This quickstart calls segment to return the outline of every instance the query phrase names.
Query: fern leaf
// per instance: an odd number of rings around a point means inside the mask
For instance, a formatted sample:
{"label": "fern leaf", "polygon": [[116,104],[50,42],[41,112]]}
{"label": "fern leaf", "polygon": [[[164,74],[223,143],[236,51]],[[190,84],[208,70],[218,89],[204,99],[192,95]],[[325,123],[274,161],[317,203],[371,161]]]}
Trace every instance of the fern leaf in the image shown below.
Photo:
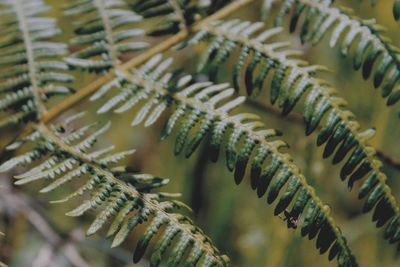
{"label": "fern leaf", "polygon": [[107,71],[115,68],[120,65],[122,56],[130,52],[139,51],[147,48],[149,44],[138,40],[137,38],[143,36],[145,32],[143,29],[137,28],[138,22],[142,21],[142,17],[129,10],[124,0],[113,1],[97,0],[89,1],[78,1],[69,5],[65,12],[67,15],[74,16],[79,18],[75,31],[78,36],[72,39],[71,44],[80,47],[78,51],[65,58],[66,62],[72,67],[90,71],[101,72]]}
{"label": "fern leaf", "polygon": [[48,41],[53,37],[61,32],[57,27],[55,19],[40,16],[41,13],[48,11],[49,7],[41,0],[18,0],[14,1],[2,0],[0,4],[2,11],[0,15],[0,27],[6,29],[0,32],[0,70],[1,74],[0,89],[0,111],[13,112],[4,116],[8,116],[0,120],[0,126],[14,124],[30,120],[37,120],[46,110],[45,103],[50,96],[68,94],[72,92],[70,88],[63,86],[64,83],[69,83],[74,79],[69,75],[62,72],[68,69],[68,66],[58,58],[68,53],[66,44]]}
{"label": "fern leaf", "polygon": [[[168,180],[144,174],[130,174],[125,167],[118,167],[118,171],[112,171],[113,165],[121,160],[125,156],[134,152],[132,151],[110,154],[110,148],[102,149],[91,152],[80,149],[79,144],[86,143],[94,137],[99,137],[109,126],[104,127],[97,131],[72,143],[67,143],[63,141],[71,134],[61,130],[61,126],[47,126],[40,123],[34,130],[39,136],[34,145],[34,150],[27,153],[40,153],[33,160],[41,162],[26,173],[18,176],[28,182],[34,180],[31,175],[53,181],[52,183],[41,190],[41,192],[46,192],[60,188],[66,183],[75,178],[86,181],[74,192],[59,202],[72,199],[87,193],[86,198],[79,206],[66,214],[70,216],[80,216],[90,210],[96,210],[97,215],[87,231],[88,235],[94,234],[111,222],[108,235],[114,237],[113,246],[120,245],[137,226],[146,225],[134,253],[133,262],[138,262],[144,254],[151,240],[159,239],[158,243],[152,250],[150,254],[152,266],[158,266],[165,251],[169,246],[174,251],[179,250],[183,253],[177,258],[171,256],[177,265],[182,262],[191,263],[195,266],[198,262],[205,266],[225,266],[229,265],[229,259],[215,248],[208,237],[186,217],[175,211],[187,207],[178,201],[169,199],[165,193],[152,192],[152,189],[160,187],[166,184]],[[16,163],[26,165],[34,162],[21,161],[18,156],[3,164],[1,170],[9,169]],[[202,256],[195,259],[189,256],[195,253]],[[94,143],[90,141],[85,149],[92,148]],[[188,245],[182,247],[183,239]]]}
{"label": "fern leaf", "polygon": [[[360,199],[370,195],[366,200],[363,212],[374,210],[373,220],[377,227],[397,221],[400,217],[400,210],[396,200],[386,182],[386,176],[381,170],[382,164],[376,157],[376,150],[368,144],[368,140],[373,136],[375,131],[371,128],[361,132],[359,123],[355,120],[355,115],[348,110],[346,101],[340,97],[337,91],[324,80],[315,77],[316,72],[325,69],[320,66],[309,66],[306,62],[295,57],[298,53],[287,48],[287,44],[276,42],[267,43],[267,39],[279,33],[280,29],[269,29],[258,33],[248,29],[260,29],[257,23],[243,28],[244,22],[235,20],[226,22],[220,22],[204,27],[204,31],[198,34],[204,39],[210,39],[209,47],[216,51],[214,58],[206,58],[210,65],[220,65],[224,61],[218,60],[220,53],[229,54],[235,46],[242,50],[239,61],[250,60],[245,72],[247,91],[251,94],[255,94],[262,89],[261,85],[270,71],[274,70],[271,83],[271,103],[277,102],[283,113],[287,115],[304,95],[305,97],[305,104],[303,112],[306,126],[306,135],[310,134],[316,130],[318,125],[323,125],[317,139],[317,145],[326,145],[322,156],[326,158],[332,156],[334,164],[344,161],[340,176],[343,181],[348,179],[348,186],[351,190],[355,182],[363,180],[359,193]],[[374,190],[379,190],[380,194],[372,198]],[[260,66],[258,74],[254,66]],[[195,42],[202,40],[194,36]],[[220,42],[219,46],[214,45],[216,41]],[[269,71],[263,70],[265,65]],[[239,78],[234,76],[233,81]],[[236,66],[244,64],[239,62]],[[238,75],[239,71],[233,74]],[[204,54],[208,56],[208,51]]]}
{"label": "fern leaf", "polygon": [[[178,129],[175,145],[175,154],[185,153],[188,158],[204,138],[209,135],[212,149],[211,158],[216,160],[224,136],[229,140],[226,146],[227,156],[227,168],[234,172],[235,181],[238,185],[243,179],[247,163],[252,165],[252,177],[254,188],[260,197],[266,194],[268,203],[272,203],[279,198],[274,215],[278,215],[291,206],[291,212],[296,218],[301,215],[312,211],[319,215],[310,219],[311,231],[304,228],[303,235],[307,234],[312,238],[317,237],[318,250],[323,253],[333,247],[333,257],[338,256],[339,266],[357,266],[355,259],[325,206],[317,196],[288,154],[280,151],[288,145],[284,141],[274,140],[279,134],[278,130],[264,129],[264,125],[252,114],[245,114],[230,115],[231,110],[243,103],[245,97],[231,98],[234,92],[227,84],[213,84],[208,82],[194,83],[187,75],[176,80],[171,78],[167,84],[164,77],[171,77],[170,73],[153,73],[162,62],[169,61],[169,59],[163,61],[158,54],[140,68],[134,70],[130,73],[122,73],[115,79],[124,80],[121,87],[114,88],[120,92],[115,95],[124,95],[128,89],[133,99],[139,94],[144,95],[143,105],[139,112],[141,122],[146,121],[147,116],[152,116],[154,110],[163,103],[167,106],[175,105],[175,111],[167,122],[162,135],[165,139],[174,129]],[[123,105],[131,100],[128,96],[118,104]],[[325,236],[329,236],[328,243],[321,241]],[[177,256],[181,255],[181,251],[175,251]],[[172,258],[170,265],[175,266]],[[256,154],[252,159],[251,154]],[[293,184],[297,186],[288,186]]]}
{"label": "fern leaf", "polygon": [[163,0],[147,1],[135,0],[130,4],[133,10],[147,19],[156,17],[162,19],[162,22],[157,22],[147,33],[152,36],[158,36],[176,33],[181,30],[185,30],[201,18],[206,17],[210,14],[215,12],[227,4],[233,1],[225,0],[207,1],[185,0]]}
{"label": "fern leaf", "polygon": [[[354,69],[362,69],[362,75],[365,80],[373,75],[373,83],[375,88],[382,87],[382,97],[388,97],[387,101],[387,105],[392,105],[398,102],[400,98],[399,88],[400,72],[399,49],[394,45],[390,39],[382,34],[387,30],[382,26],[377,24],[374,19],[364,20],[348,14],[353,11],[348,8],[334,7],[331,0],[318,1],[308,0],[285,0],[282,5],[275,22],[275,26],[281,26],[283,22],[283,17],[292,9],[294,10],[290,24],[290,30],[292,33],[295,29],[301,16],[306,18],[302,24],[300,33],[302,42],[309,42],[315,46],[329,32],[331,32],[330,42],[330,46],[339,46],[342,54],[347,56],[351,47],[356,47],[352,56]],[[398,10],[399,3],[396,3],[396,10]]]}

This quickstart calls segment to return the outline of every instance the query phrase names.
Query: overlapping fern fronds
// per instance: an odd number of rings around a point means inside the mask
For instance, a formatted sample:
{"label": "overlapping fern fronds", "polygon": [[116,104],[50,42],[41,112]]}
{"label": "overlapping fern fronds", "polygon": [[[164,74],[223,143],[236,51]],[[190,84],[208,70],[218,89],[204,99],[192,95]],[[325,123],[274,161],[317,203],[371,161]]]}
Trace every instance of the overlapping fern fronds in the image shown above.
{"label": "overlapping fern fronds", "polygon": [[142,21],[143,17],[129,10],[124,0],[115,0],[111,1],[101,0],[87,0],[83,1],[77,1],[67,6],[65,13],[78,18],[76,25],[75,32],[78,36],[71,40],[71,44],[79,47],[78,51],[72,54],[65,59],[67,63],[76,68],[98,72],[102,72],[114,69],[121,64],[121,57],[127,53],[144,49],[148,47],[148,43],[137,39],[144,35],[145,31],[138,27],[138,22]]}
{"label": "overlapping fern fronds", "polygon": [[70,93],[73,90],[61,84],[72,82],[72,76],[62,72],[69,67],[58,58],[66,54],[67,48],[66,44],[49,41],[49,39],[59,34],[60,30],[56,27],[56,20],[52,18],[39,16],[50,9],[42,0],[0,0],[0,6],[0,111],[9,111],[13,114],[8,113],[0,121],[0,126],[38,119],[42,113],[46,112],[45,102],[50,96]]}
{"label": "overlapping fern fronds", "polygon": [[[169,136],[173,130],[177,130],[174,153],[177,155],[184,152],[186,157],[190,157],[205,137],[209,135],[211,151],[210,157],[215,162],[218,158],[219,151],[225,146],[228,170],[234,171],[234,179],[237,184],[242,182],[248,164],[251,164],[251,186],[257,193],[260,198],[266,194],[269,205],[279,199],[274,212],[277,216],[290,208],[289,214],[296,219],[300,216],[304,216],[304,222],[301,226],[301,233],[311,239],[316,237],[316,244],[321,254],[329,251],[329,260],[337,257],[339,266],[357,266],[355,259],[347,245],[346,241],[330,215],[330,208],[322,203],[288,154],[281,151],[288,146],[285,142],[275,139],[281,134],[277,131],[265,128],[256,115],[245,113],[231,115],[231,110],[241,104],[245,99],[244,97],[231,98],[235,91],[226,84],[214,84],[210,82],[195,83],[190,76],[177,77],[171,72],[167,72],[173,60],[169,59],[162,60],[162,55],[157,55],[142,66],[131,73],[120,72],[115,80],[101,88],[97,93],[92,96],[92,100],[102,99],[105,94],[111,91],[118,91],[98,111],[105,112],[112,110],[119,113],[128,111],[139,103],[143,104],[133,120],[131,125],[136,125],[143,122],[145,126],[152,125],[170,105],[174,105],[174,112],[169,118],[162,133],[162,138]],[[229,140],[225,145],[224,139]]]}
{"label": "overlapping fern fronds", "polygon": [[[113,146],[101,149],[93,149],[94,144],[99,137],[110,128],[110,122],[94,132],[89,132],[94,125],[86,125],[76,129],[70,129],[69,125],[83,114],[77,114],[66,119],[65,124],[48,126],[41,124],[36,127],[34,132],[24,139],[9,145],[7,149],[14,150],[24,145],[33,145],[32,149],[5,162],[0,167],[0,171],[5,172],[17,166],[29,166],[29,170],[16,176],[19,185],[41,180],[51,181],[40,192],[46,192],[63,188],[66,183],[72,180],[85,180],[78,189],[64,198],[53,202],[58,203],[84,196],[86,200],[76,208],[66,214],[70,216],[80,216],[90,210],[95,210],[98,214],[86,233],[92,235],[111,222],[106,236],[113,237],[112,246],[117,246],[125,240],[130,232],[140,225],[147,224],[146,229],[139,240],[133,256],[134,262],[139,261],[144,254],[151,240],[157,238],[158,240],[151,252],[150,261],[151,266],[159,266],[163,258],[167,259],[167,266],[177,266],[181,262],[185,262],[186,266],[194,266],[199,263],[203,266],[225,266],[229,265],[229,259],[225,256],[220,255],[219,251],[213,246],[210,239],[186,217],[177,213],[176,209],[187,208],[183,203],[173,199],[177,194],[162,193],[153,192],[153,190],[166,184],[168,180],[146,174],[129,173],[131,168],[117,165],[120,160],[132,154],[134,150],[119,152],[112,152]],[[169,257],[164,256],[170,247]]]}
{"label": "overlapping fern fronds", "polygon": [[[276,26],[282,26],[285,15],[291,13],[290,25],[289,27],[291,32],[295,31],[297,25],[301,18],[304,18],[301,27],[300,35],[302,42],[309,42],[314,45],[320,42],[323,37],[330,33],[330,47],[339,46],[342,55],[346,55],[352,54],[354,70],[362,69],[363,78],[367,79],[372,75],[375,88],[382,87],[382,97],[388,97],[387,104],[392,105],[398,102],[400,98],[400,49],[394,45],[390,39],[383,34],[387,30],[382,26],[376,23],[375,19],[365,20],[352,15],[352,10],[348,8],[334,6],[331,0],[284,0],[274,22]],[[350,52],[353,47],[355,52]],[[288,11],[293,10],[293,13]]]}
{"label": "overlapping fern fronds", "polygon": [[[306,96],[303,111],[306,127],[306,134],[308,135],[315,131],[318,125],[322,124],[322,128],[318,136],[317,145],[326,145],[322,156],[326,158],[333,155],[333,163],[345,162],[341,170],[340,176],[343,181],[348,179],[348,186],[351,190],[355,182],[363,180],[359,193],[359,199],[367,197],[363,209],[364,213],[374,210],[373,219],[379,228],[389,222],[384,236],[392,243],[399,244],[398,234],[400,230],[400,212],[398,204],[386,182],[386,176],[381,170],[382,164],[376,157],[376,150],[368,144],[368,140],[373,136],[375,131],[371,129],[361,131],[353,113],[348,110],[346,101],[340,97],[336,89],[323,80],[315,77],[316,72],[325,69],[320,66],[312,66],[295,56],[301,52],[288,49],[289,43],[283,42],[268,42],[270,38],[281,32],[282,28],[276,28],[265,30],[262,23],[252,23],[247,21],[233,20],[225,22],[216,22],[205,27],[187,43],[192,44],[207,40],[211,43],[203,56],[202,66],[208,66],[209,71],[216,73],[217,67],[227,60],[236,47],[241,49],[233,74],[234,85],[240,87],[241,70],[245,68],[245,84],[249,95],[255,94],[264,88],[263,84],[269,73],[273,72],[270,88],[270,95],[272,104],[277,102],[284,114],[288,114],[303,96]],[[246,67],[245,62],[249,62]]]}

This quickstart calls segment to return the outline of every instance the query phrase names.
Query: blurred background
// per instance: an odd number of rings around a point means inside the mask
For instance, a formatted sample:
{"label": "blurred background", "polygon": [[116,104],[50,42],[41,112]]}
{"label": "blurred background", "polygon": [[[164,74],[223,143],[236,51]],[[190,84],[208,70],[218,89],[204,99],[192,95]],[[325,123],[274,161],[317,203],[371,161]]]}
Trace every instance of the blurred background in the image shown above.
{"label": "blurred background", "polygon": [[[163,117],[156,126],[148,128],[141,126],[133,128],[129,125],[134,117],[134,110],[121,116],[112,114],[98,115],[96,111],[102,101],[94,103],[84,100],[66,113],[71,114],[84,110],[88,111],[85,121],[113,122],[113,128],[99,142],[101,147],[114,143],[118,149],[138,149],[126,163],[144,172],[171,179],[164,191],[182,193],[182,200],[194,208],[193,219],[212,239],[219,249],[230,256],[233,266],[304,267],[337,266],[337,262],[328,262],[326,255],[320,256],[315,248],[315,242],[300,237],[299,230],[287,229],[285,221],[273,216],[273,207],[268,206],[265,199],[258,199],[246,181],[240,186],[235,186],[232,174],[227,171],[223,157],[215,164],[208,160],[208,147],[203,145],[190,159],[173,156],[174,135],[165,141],[159,141],[159,133],[167,116]],[[58,205],[49,204],[49,200],[59,198],[67,193],[58,191],[45,195],[37,192],[42,186],[41,182],[16,188],[12,183],[12,173],[0,174],[0,231],[6,234],[0,237],[0,259],[12,266],[34,266],[38,267],[53,266],[67,267],[106,266],[149,266],[145,260],[136,265],[132,264],[132,255],[137,239],[136,232],[121,247],[110,249],[111,242],[100,235],[85,237],[84,232],[93,219],[92,213],[80,218],[71,218],[64,215],[77,202]],[[333,216],[341,228],[362,267],[399,266],[400,261],[396,259],[395,248],[383,240],[383,230],[377,230],[371,220],[372,214],[361,214],[361,203],[357,198],[357,188],[349,193],[345,183],[339,180],[340,165],[335,167],[328,160],[322,160],[322,149],[315,146],[316,134],[305,137],[302,121],[295,116],[288,119],[281,116],[270,108],[268,90],[255,100],[258,104],[247,104],[236,111],[246,111],[258,113],[267,127],[281,130],[284,134],[282,139],[290,144],[290,153],[320,197],[331,206]],[[300,44],[298,34],[288,34],[287,26],[280,38],[289,40],[294,48],[302,50],[305,58],[312,63],[328,66],[333,72],[319,75],[334,85],[348,102],[351,109],[356,115],[363,128],[376,127],[378,134],[370,141],[374,147],[395,159],[400,159],[398,107],[387,108],[379,90],[373,89],[372,82],[362,80],[361,74],[353,70],[351,59],[341,57],[337,49],[329,48],[327,35],[321,43],[315,47]],[[388,28],[388,34],[396,45],[400,45],[399,28],[392,16],[392,1],[380,1],[374,9],[368,1],[337,1],[354,9],[357,15],[365,19],[373,17]],[[195,70],[199,55],[206,48],[205,44],[188,48],[178,53],[171,51],[165,54],[174,58],[176,66],[191,74]],[[46,0],[54,8],[48,15],[59,18],[59,26],[65,31],[59,41],[67,41],[73,34],[71,20],[62,16],[62,0]],[[260,8],[262,0],[231,16],[253,21],[261,20]],[[395,196],[400,196],[400,170],[385,164],[384,169]],[[219,69],[218,82],[230,82],[233,59]],[[11,140],[19,129],[15,127],[2,130],[0,141],[1,148]],[[97,76],[75,72],[77,78],[74,87],[78,90]],[[271,26],[274,12],[265,22],[267,26]],[[151,43],[159,42],[160,38],[148,38]],[[142,27],[151,27],[153,22],[148,22]],[[303,107],[300,103],[297,112]],[[267,88],[270,82],[264,82]]]}

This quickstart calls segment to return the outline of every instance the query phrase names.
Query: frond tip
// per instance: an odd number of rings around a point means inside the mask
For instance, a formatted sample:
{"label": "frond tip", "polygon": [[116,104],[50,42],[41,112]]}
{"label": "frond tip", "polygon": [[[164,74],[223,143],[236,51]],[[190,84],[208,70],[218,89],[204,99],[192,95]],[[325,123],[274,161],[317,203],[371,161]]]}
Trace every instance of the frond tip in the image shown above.
{"label": "frond tip", "polygon": [[[66,183],[75,178],[87,180],[78,189],[64,198],[53,202],[60,203],[84,195],[86,199],[79,206],[67,213],[68,216],[80,216],[90,210],[95,210],[98,214],[87,231],[88,236],[95,233],[110,222],[107,237],[113,237],[112,247],[117,246],[127,239],[129,233],[141,225],[147,225],[137,244],[133,258],[133,262],[138,262],[144,254],[151,240],[158,239],[150,254],[150,266],[159,266],[163,258],[167,259],[167,266],[178,266],[181,262],[185,262],[186,266],[229,266],[229,259],[220,253],[213,245],[208,237],[188,218],[183,215],[176,213],[176,209],[188,209],[182,202],[172,199],[177,194],[159,193],[151,191],[166,184],[168,180],[145,174],[130,173],[128,168],[121,166],[114,166],[124,157],[132,154],[134,150],[123,152],[112,153],[112,147],[90,151],[98,137],[111,127],[109,123],[92,133],[88,132],[93,125],[84,126],[71,131],[69,125],[47,126],[40,124],[33,133],[24,140],[18,141],[10,147],[16,149],[26,142],[35,141],[33,150],[9,160],[0,166],[0,171],[6,171],[18,165],[27,165],[41,159],[41,162],[18,176],[16,184],[21,184],[44,179],[52,182],[40,191],[47,192],[60,188]],[[169,257],[164,256],[170,247]]]}
{"label": "frond tip", "polygon": [[59,34],[60,30],[56,26],[56,19],[38,16],[50,8],[41,0],[0,0],[0,95],[0,111],[14,111],[14,113],[0,120],[0,126],[38,119],[46,111],[45,102],[50,96],[68,94],[73,90],[61,84],[72,82],[73,77],[62,72],[68,69],[67,65],[58,58],[67,53],[67,46],[62,43],[49,41],[49,39]]}

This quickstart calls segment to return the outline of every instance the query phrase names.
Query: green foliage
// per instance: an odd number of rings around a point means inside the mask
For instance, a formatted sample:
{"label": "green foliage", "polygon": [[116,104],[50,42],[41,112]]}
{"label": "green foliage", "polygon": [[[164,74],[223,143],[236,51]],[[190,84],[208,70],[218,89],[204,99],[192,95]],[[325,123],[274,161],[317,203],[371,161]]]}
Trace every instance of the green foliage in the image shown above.
{"label": "green foliage", "polygon": [[44,103],[50,96],[69,94],[73,90],[61,84],[71,82],[73,77],[62,72],[69,68],[59,57],[67,54],[67,46],[63,43],[48,41],[48,39],[61,33],[56,24],[56,19],[40,16],[40,14],[48,11],[49,7],[41,0],[1,0],[0,5],[0,80],[0,111],[12,111],[0,120],[0,126],[38,119],[46,109]]}
{"label": "green foliage", "polygon": [[[132,260],[137,263],[147,252],[150,266],[229,266],[230,260],[215,247],[210,238],[185,215],[191,209],[176,199],[180,195],[157,191],[170,180],[137,171],[120,163],[131,156],[136,150],[114,152],[114,146],[99,149],[96,144],[100,137],[111,128],[111,122],[97,128],[97,123],[78,126],[83,113],[61,118],[62,124],[50,121],[89,95],[91,101],[102,100],[95,116],[106,113],[133,113],[132,126],[153,126],[166,119],[160,139],[174,135],[173,149],[176,156],[183,154],[188,159],[203,145],[208,157],[216,163],[224,152],[227,169],[231,172],[237,185],[243,182],[248,171],[250,188],[261,198],[265,196],[267,204],[274,204],[273,214],[286,222],[288,228],[299,229],[301,235],[313,239],[320,254],[328,254],[328,260],[336,259],[339,267],[359,266],[342,232],[334,220],[330,206],[321,200],[308,170],[302,172],[289,153],[289,145],[282,140],[280,131],[265,125],[259,114],[234,110],[252,103],[241,92],[254,99],[268,88],[271,105],[277,104],[283,115],[288,115],[302,102],[306,136],[316,132],[317,146],[323,146],[323,158],[332,157],[332,164],[342,163],[340,179],[346,181],[350,191],[359,182],[358,197],[364,200],[363,213],[373,211],[372,219],[378,227],[386,226],[383,237],[400,249],[400,208],[387,182],[382,163],[370,141],[375,134],[375,128],[363,130],[346,101],[327,81],[318,77],[326,68],[320,65],[312,65],[300,58],[301,52],[290,48],[290,42],[280,40],[285,16],[290,14],[289,30],[293,33],[301,21],[300,40],[316,45],[329,33],[331,47],[338,45],[343,56],[352,55],[354,70],[362,69],[363,79],[372,77],[374,88],[382,88],[381,97],[387,97],[387,105],[394,105],[400,98],[400,50],[383,33],[387,30],[373,19],[365,20],[353,15],[353,10],[338,5],[331,0],[263,0],[263,12],[272,13],[275,1],[281,4],[275,18],[275,28],[266,29],[264,23],[224,18],[232,14],[241,17],[241,8],[257,1],[247,0],[196,1],[192,0],[78,0],[66,4],[63,15],[74,22],[73,37],[67,39],[71,45],[69,54],[67,45],[53,40],[61,31],[57,28],[55,19],[41,16],[50,9],[43,0],[0,0],[0,108],[1,112],[0,126],[30,122],[24,131],[7,145],[1,153],[0,172],[17,172],[15,185],[22,185],[34,182],[47,182],[39,192],[66,191],[70,182],[78,189],[53,203],[82,200],[77,207],[68,212],[67,216],[78,217],[91,212],[97,214],[87,231],[88,236],[97,233],[108,225],[107,238],[111,238],[113,247],[122,244],[134,230],[140,233]],[[50,96],[74,92],[63,84],[73,82],[73,77],[66,73],[68,68],[100,74],[97,79],[49,110],[45,104]],[[198,63],[197,73],[188,76],[185,62],[175,68],[172,57],[164,58],[161,53],[169,49],[172,55],[178,51],[173,48],[200,47],[200,43],[208,43]],[[232,76],[232,85],[216,82],[219,69],[231,59],[234,67],[223,70]],[[400,20],[400,0],[394,0],[393,13],[396,20]]]}
{"label": "green foliage", "polygon": [[[343,181],[348,179],[348,186],[351,190],[355,182],[364,179],[363,183],[359,190],[359,199],[367,197],[362,212],[369,212],[375,208],[373,218],[378,228],[389,222],[385,236],[391,243],[399,243],[395,235],[400,229],[400,210],[390,189],[386,184],[386,176],[381,170],[382,163],[377,159],[375,149],[368,144],[368,140],[374,135],[375,129],[360,130],[360,125],[355,119],[355,115],[348,110],[346,101],[340,97],[337,91],[325,81],[314,76],[316,72],[325,69],[320,66],[311,66],[306,62],[295,57],[302,53],[286,48],[290,45],[285,42],[272,42],[268,43],[269,39],[281,32],[281,28],[263,30],[263,24],[237,20],[233,20],[225,22],[216,22],[211,25],[206,26],[186,43],[193,44],[207,39],[210,44],[206,50],[201,61],[200,69],[207,67],[211,76],[215,76],[217,69],[230,55],[237,46],[241,49],[233,73],[233,80],[238,91],[241,84],[240,80],[241,70],[245,69],[245,83],[248,94],[254,96],[263,88],[263,84],[269,73],[273,71],[270,88],[270,96],[272,105],[277,102],[284,115],[290,113],[302,96],[306,95],[303,112],[306,128],[306,134],[310,135],[321,123],[322,127],[317,138],[317,145],[326,145],[323,154],[324,159],[333,155],[333,165],[341,162],[348,156],[341,170],[340,176]],[[249,62],[245,68],[245,61]]]}
{"label": "green foliage", "polygon": [[79,46],[80,50],[72,54],[66,58],[66,62],[73,67],[98,72],[105,71],[120,64],[121,57],[126,53],[144,49],[150,45],[146,42],[136,40],[144,35],[144,30],[137,27],[138,22],[142,20],[142,17],[127,9],[127,5],[124,1],[120,1],[86,0],[88,1],[78,1],[69,5],[64,14],[80,19],[74,32],[79,35],[71,40],[71,44]]}
{"label": "green foliage", "polygon": [[[353,54],[353,65],[356,70],[362,68],[362,74],[365,81],[373,74],[373,83],[375,88],[382,87],[382,97],[388,97],[387,104],[390,105],[397,103],[400,98],[399,79],[400,81],[400,49],[393,45],[391,40],[383,35],[386,29],[382,26],[376,23],[375,19],[364,20],[352,15],[352,10],[348,8],[335,7],[330,0],[315,1],[311,0],[284,0],[275,20],[275,26],[282,26],[284,16],[293,10],[289,26],[290,32],[294,32],[301,17],[305,18],[301,26],[300,36],[302,42],[309,42],[314,45],[320,42],[327,33],[331,32],[330,47],[339,46],[342,55],[347,56],[350,52],[351,48],[355,47]],[[400,1],[396,1],[395,8],[397,14],[396,18],[399,19],[400,9]]]}
{"label": "green foliage", "polygon": [[156,36],[176,33],[183,28],[191,25],[202,17],[204,17],[216,11],[231,1],[227,0],[205,1],[204,2],[193,0],[154,0],[148,1],[134,0],[131,4],[132,9],[140,14],[145,18],[162,17],[162,22],[157,24],[152,30],[148,31],[147,35]]}
{"label": "green foliage", "polygon": [[159,266],[161,260],[167,249],[171,246],[172,251],[167,261],[167,266],[176,266],[183,260],[187,266],[195,266],[198,262],[202,262],[201,266],[226,266],[229,262],[226,256],[220,256],[219,252],[211,243],[210,239],[186,217],[173,212],[178,209],[187,208],[183,203],[173,199],[177,194],[161,193],[152,192],[153,190],[166,184],[168,180],[146,174],[131,173],[129,167],[115,165],[123,158],[134,153],[134,150],[119,152],[112,152],[113,146],[102,149],[92,149],[98,137],[110,128],[110,122],[93,133],[88,133],[93,124],[74,129],[70,129],[69,125],[83,114],[78,114],[65,119],[66,125],[49,126],[39,125],[31,135],[8,146],[10,151],[33,142],[33,148],[21,155],[12,158],[0,165],[0,171],[5,172],[17,166],[31,166],[27,171],[16,176],[18,185],[44,179],[52,182],[42,189],[42,193],[62,188],[64,184],[78,178],[86,177],[86,181],[75,191],[64,198],[53,202],[57,203],[64,202],[85,195],[87,200],[71,211],[66,214],[70,216],[81,216],[90,210],[94,210],[98,213],[95,219],[87,231],[87,235],[92,235],[101,229],[107,222],[112,222],[107,233],[107,237],[113,237],[112,246],[118,246],[125,240],[130,232],[140,225],[147,224],[146,229],[139,241],[133,257],[134,262],[138,262],[142,257],[151,240],[158,234],[158,241],[152,250],[150,261],[150,266]]}
{"label": "green foliage", "polygon": [[[93,96],[92,100],[103,98],[104,94],[114,88],[120,91],[109,100],[99,109],[100,113],[113,109],[119,113],[126,112],[142,101],[146,102],[142,106],[133,120],[131,125],[137,125],[143,122],[146,127],[155,123],[168,106],[175,104],[175,110],[167,122],[161,135],[162,140],[170,135],[173,130],[178,128],[174,152],[176,156],[184,151],[186,157],[190,157],[205,137],[209,134],[211,151],[210,156],[213,161],[217,161],[220,149],[225,145],[227,169],[234,172],[234,178],[237,185],[242,182],[247,165],[251,163],[251,186],[260,198],[267,193],[267,201],[270,205],[277,200],[280,193],[282,193],[275,208],[274,215],[278,216],[291,206],[290,215],[297,219],[301,214],[306,218],[302,226],[301,234],[311,239],[316,238],[316,245],[321,255],[329,250],[329,260],[337,257],[339,266],[358,266],[346,242],[330,216],[330,208],[322,203],[299,170],[289,155],[280,151],[287,147],[286,143],[275,138],[281,134],[273,129],[265,129],[263,124],[256,115],[248,113],[242,113],[230,115],[232,109],[243,103],[245,97],[230,98],[234,93],[234,89],[230,88],[228,84],[213,84],[209,82],[195,83],[190,76],[177,77],[174,82],[174,74],[166,71],[172,63],[171,59],[162,60],[162,55],[157,55],[151,59],[140,68],[132,70],[131,74],[120,73],[116,79],[103,87]],[[223,144],[223,140],[228,140],[227,144]]]}

